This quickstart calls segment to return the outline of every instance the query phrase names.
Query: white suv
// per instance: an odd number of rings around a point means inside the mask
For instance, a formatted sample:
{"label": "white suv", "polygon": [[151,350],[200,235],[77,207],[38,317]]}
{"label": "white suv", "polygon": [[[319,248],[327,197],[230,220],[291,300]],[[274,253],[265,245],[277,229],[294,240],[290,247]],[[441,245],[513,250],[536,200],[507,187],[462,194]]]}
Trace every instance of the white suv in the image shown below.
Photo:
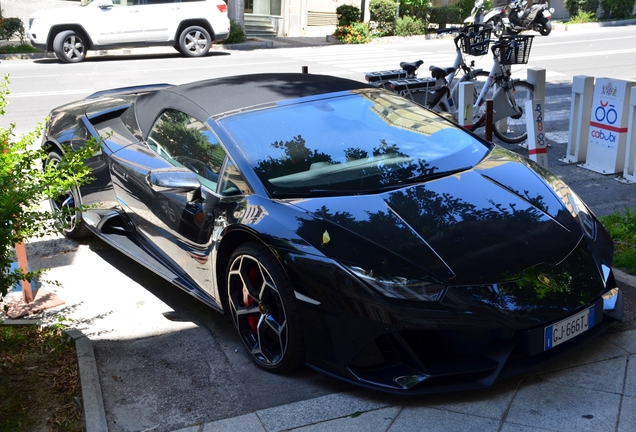
{"label": "white suv", "polygon": [[53,51],[61,62],[79,62],[84,60],[87,50],[96,50],[129,47],[158,46],[163,45],[172,46],[186,56],[197,57],[207,54],[213,41],[221,41],[229,36],[230,24],[227,14],[227,4],[222,0],[83,0],[81,6],[53,9],[33,14],[30,18],[27,35],[34,47],[46,51]]}

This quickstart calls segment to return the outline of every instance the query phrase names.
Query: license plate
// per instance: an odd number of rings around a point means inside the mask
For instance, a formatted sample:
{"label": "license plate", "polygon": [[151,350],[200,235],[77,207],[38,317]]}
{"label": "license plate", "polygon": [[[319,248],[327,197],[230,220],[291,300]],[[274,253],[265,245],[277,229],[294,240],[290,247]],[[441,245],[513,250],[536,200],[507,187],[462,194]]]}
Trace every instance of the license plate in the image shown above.
{"label": "license plate", "polygon": [[591,306],[591,307],[566,319],[552,325],[545,327],[544,336],[544,349],[547,350],[575,337],[593,327],[594,323],[595,306]]}

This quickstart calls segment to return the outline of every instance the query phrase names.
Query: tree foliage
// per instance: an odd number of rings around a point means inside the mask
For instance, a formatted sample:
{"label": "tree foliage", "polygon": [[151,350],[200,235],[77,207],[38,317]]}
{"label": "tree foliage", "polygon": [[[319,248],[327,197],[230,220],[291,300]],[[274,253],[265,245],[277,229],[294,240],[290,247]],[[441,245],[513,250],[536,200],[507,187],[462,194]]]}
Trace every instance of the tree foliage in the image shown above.
{"label": "tree foliage", "polygon": [[[64,219],[64,214],[54,214],[50,211],[43,210],[41,204],[50,197],[56,197],[75,187],[90,180],[90,169],[83,164],[84,159],[94,153],[98,145],[93,141],[76,151],[67,148],[62,160],[54,169],[44,169],[44,163],[47,158],[46,152],[37,146],[32,145],[43,130],[42,122],[32,132],[16,137],[14,133],[15,124],[11,124],[8,128],[0,128],[0,198],[0,302],[12,287],[22,280],[32,280],[40,275],[42,271],[24,273],[18,269],[13,271],[9,268],[14,260],[14,246],[28,238],[39,237],[56,232],[59,227],[59,221]],[[9,92],[9,76],[5,75],[0,87],[0,116],[4,116]]]}
{"label": "tree foliage", "polygon": [[393,35],[395,30],[396,17],[398,8],[398,3],[393,0],[371,0],[369,4],[370,20],[377,24],[377,28],[381,33],[383,35]]}

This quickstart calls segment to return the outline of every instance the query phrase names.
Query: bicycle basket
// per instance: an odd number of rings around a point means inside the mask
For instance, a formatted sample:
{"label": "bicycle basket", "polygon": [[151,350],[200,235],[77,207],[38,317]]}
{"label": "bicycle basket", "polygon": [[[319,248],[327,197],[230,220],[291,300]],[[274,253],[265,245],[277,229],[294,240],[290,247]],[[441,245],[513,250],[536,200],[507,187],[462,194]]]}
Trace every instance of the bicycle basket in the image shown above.
{"label": "bicycle basket", "polygon": [[532,35],[521,35],[517,36],[502,37],[496,51],[497,56],[500,63],[505,65],[520,64],[527,64],[529,59],[532,43],[534,36]]}
{"label": "bicycle basket", "polygon": [[492,30],[490,28],[479,31],[478,33],[464,36],[461,40],[461,46],[462,52],[468,55],[475,56],[482,56],[488,53],[489,45],[488,43],[484,43],[490,40],[491,32]]}

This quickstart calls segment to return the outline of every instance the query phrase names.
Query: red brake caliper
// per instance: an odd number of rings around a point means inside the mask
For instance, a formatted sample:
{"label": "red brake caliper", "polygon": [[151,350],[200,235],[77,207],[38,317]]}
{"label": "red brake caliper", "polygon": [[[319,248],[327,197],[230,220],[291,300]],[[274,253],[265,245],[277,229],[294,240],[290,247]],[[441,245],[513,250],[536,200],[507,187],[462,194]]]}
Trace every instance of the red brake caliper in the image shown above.
{"label": "red brake caliper", "polygon": [[[243,287],[243,306],[247,307],[253,305],[253,299],[249,296],[249,292],[247,287]],[[257,333],[257,325],[258,321],[256,316],[251,315],[247,317],[247,322],[250,327],[255,334]],[[248,273],[248,278],[254,287],[256,283],[256,279],[258,271],[258,266],[254,266]]]}

